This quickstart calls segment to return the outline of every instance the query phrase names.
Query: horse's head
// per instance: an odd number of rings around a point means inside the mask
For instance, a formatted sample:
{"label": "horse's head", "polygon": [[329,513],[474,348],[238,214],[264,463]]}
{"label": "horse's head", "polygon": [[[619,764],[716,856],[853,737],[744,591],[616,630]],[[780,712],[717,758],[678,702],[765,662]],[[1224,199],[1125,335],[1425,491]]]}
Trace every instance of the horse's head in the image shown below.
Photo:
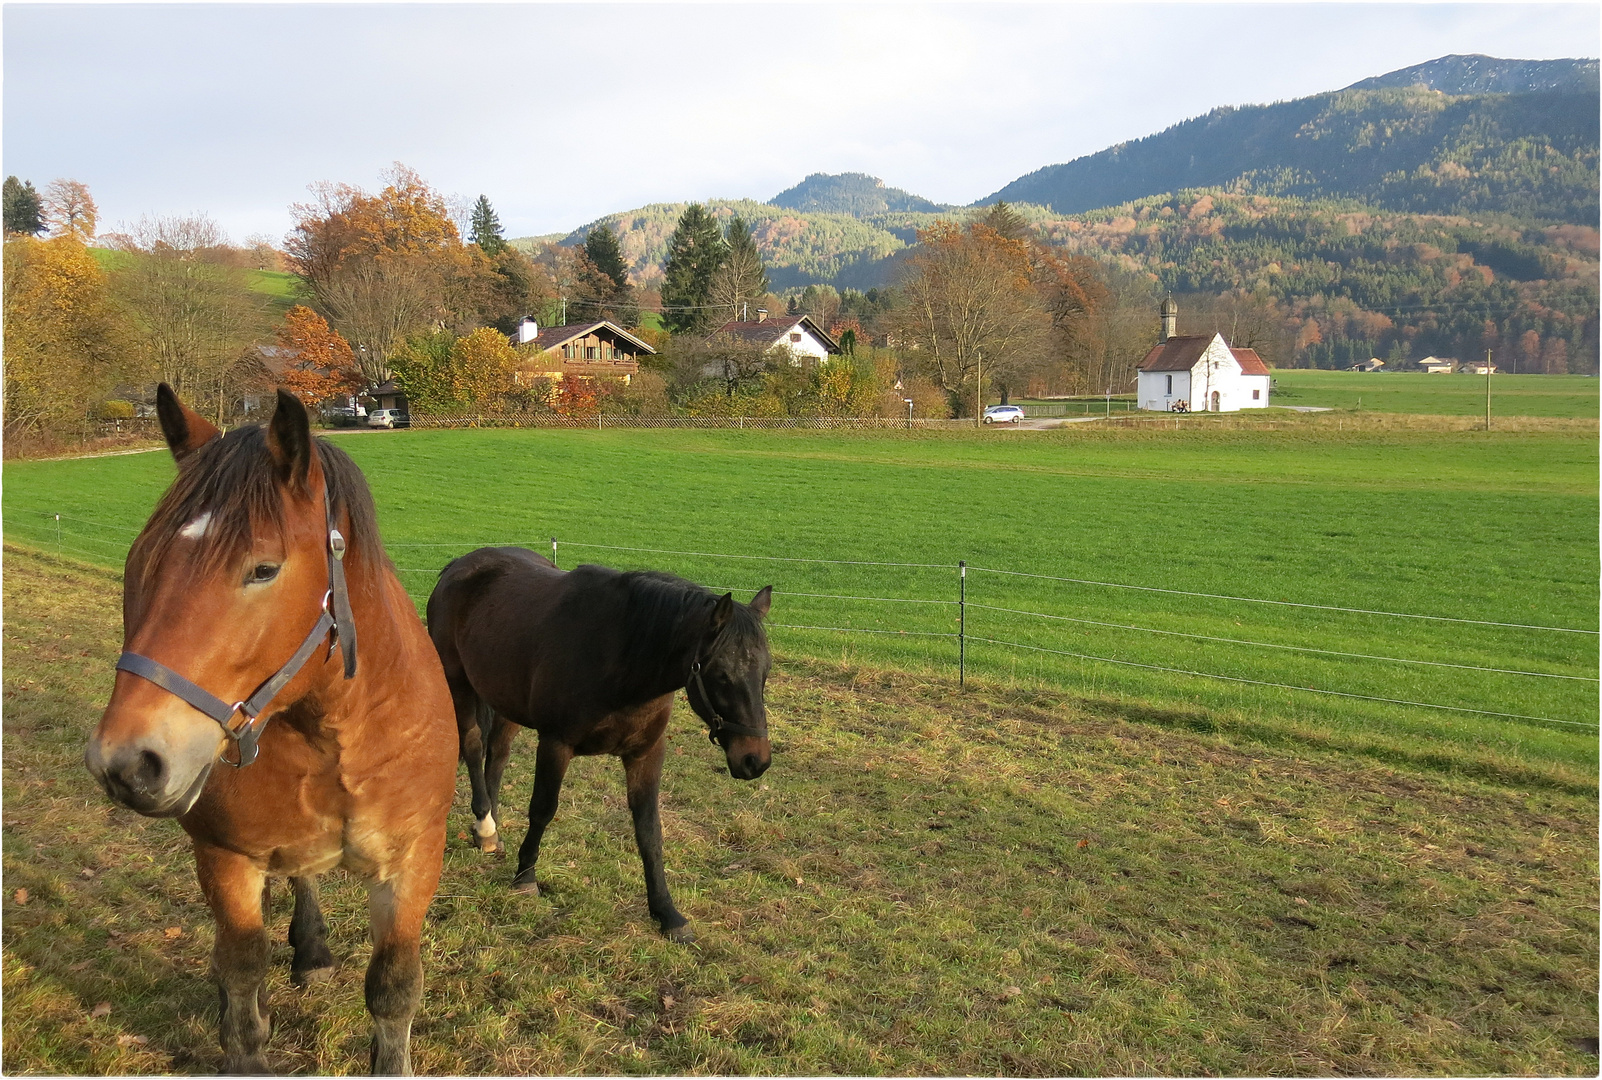
{"label": "horse's head", "polygon": [[[128,554],[124,580],[124,649],[111,698],[86,751],[86,766],[113,800],[148,816],[178,816],[195,804],[213,766],[248,718],[220,703],[250,701],[280,671],[321,617],[330,587],[328,513],[325,509],[326,465],[355,469],[342,454],[313,442],[306,409],[294,396],[279,390],[276,411],[267,427],[248,425],[225,434],[187,407],[163,383],[156,397],[161,426],[180,471]],[[339,662],[319,648],[276,700],[288,701]],[[357,519],[364,512],[343,496],[335,505]],[[205,699],[228,718],[202,713]],[[141,671],[124,666],[130,655],[146,664]]]}
{"label": "horse's head", "polygon": [[731,776],[745,780],[757,779],[772,763],[764,696],[772,661],[762,623],[770,607],[772,587],[760,590],[749,604],[739,603],[728,593],[716,600],[705,639],[700,647],[686,690],[691,706],[709,726],[711,738],[724,749]]}

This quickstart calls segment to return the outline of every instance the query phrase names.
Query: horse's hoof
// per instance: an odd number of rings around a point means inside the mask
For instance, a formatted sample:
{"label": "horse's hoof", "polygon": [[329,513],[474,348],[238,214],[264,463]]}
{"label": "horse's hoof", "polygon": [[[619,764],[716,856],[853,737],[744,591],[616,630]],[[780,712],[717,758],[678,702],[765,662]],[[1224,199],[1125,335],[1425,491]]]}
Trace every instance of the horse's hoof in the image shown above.
{"label": "horse's hoof", "polygon": [[327,981],[331,979],[338,965],[332,964],[304,969],[291,969],[291,983],[297,986],[306,986]]}
{"label": "horse's hoof", "polygon": [[696,936],[689,924],[685,923],[675,927],[663,928],[662,932],[664,937],[677,944],[691,944],[695,942]]}
{"label": "horse's hoof", "polygon": [[504,853],[504,846],[501,841],[498,833],[485,836],[476,836],[475,841],[480,851],[487,855]]}
{"label": "horse's hoof", "polygon": [[526,881],[522,880],[513,880],[512,889],[515,893],[537,897],[540,893],[539,886],[531,875]]}

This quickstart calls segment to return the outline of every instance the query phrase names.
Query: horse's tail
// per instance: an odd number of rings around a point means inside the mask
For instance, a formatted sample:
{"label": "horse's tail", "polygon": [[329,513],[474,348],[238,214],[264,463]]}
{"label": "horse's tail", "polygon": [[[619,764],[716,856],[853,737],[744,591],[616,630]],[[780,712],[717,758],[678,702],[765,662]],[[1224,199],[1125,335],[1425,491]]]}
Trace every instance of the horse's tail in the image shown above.
{"label": "horse's tail", "polygon": [[495,710],[487,703],[483,697],[475,692],[475,713],[480,731],[482,743],[487,757],[491,743],[495,722]]}

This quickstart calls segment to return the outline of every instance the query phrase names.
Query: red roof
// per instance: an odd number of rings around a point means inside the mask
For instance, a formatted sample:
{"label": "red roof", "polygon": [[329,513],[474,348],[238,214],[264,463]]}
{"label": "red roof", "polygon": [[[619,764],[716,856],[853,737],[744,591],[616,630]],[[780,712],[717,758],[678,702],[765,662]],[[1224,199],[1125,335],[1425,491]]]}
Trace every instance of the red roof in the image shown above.
{"label": "red roof", "polygon": [[[1152,348],[1138,366],[1138,370],[1150,372],[1183,371],[1191,370],[1204,353],[1216,335],[1202,336],[1175,336]],[[1270,375],[1269,370],[1255,350],[1244,348],[1231,348],[1230,351],[1240,366],[1244,375]]]}

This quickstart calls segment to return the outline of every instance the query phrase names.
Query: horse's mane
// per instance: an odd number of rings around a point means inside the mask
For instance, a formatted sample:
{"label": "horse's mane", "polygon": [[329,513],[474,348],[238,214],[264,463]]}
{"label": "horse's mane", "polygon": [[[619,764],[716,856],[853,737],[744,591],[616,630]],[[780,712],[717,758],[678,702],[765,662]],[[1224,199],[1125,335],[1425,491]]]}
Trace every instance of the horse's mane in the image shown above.
{"label": "horse's mane", "polygon": [[[246,425],[208,441],[181,464],[178,475],[157,506],[129,558],[140,579],[160,562],[182,528],[205,512],[211,515],[197,550],[198,569],[205,575],[238,558],[249,546],[256,529],[283,529],[284,505],[278,469],[267,446],[265,429],[259,425]],[[343,510],[349,520],[347,567],[352,571],[389,564],[381,543],[373,500],[363,474],[345,452],[320,438],[313,438],[336,520]]]}
{"label": "horse's mane", "polygon": [[[678,642],[705,625],[718,598],[712,591],[687,580],[661,571],[629,571],[620,576],[627,593],[628,654],[636,662],[661,659],[661,646],[664,641]],[[735,603],[718,649],[759,649],[765,646],[765,637],[760,618],[743,603]]]}

